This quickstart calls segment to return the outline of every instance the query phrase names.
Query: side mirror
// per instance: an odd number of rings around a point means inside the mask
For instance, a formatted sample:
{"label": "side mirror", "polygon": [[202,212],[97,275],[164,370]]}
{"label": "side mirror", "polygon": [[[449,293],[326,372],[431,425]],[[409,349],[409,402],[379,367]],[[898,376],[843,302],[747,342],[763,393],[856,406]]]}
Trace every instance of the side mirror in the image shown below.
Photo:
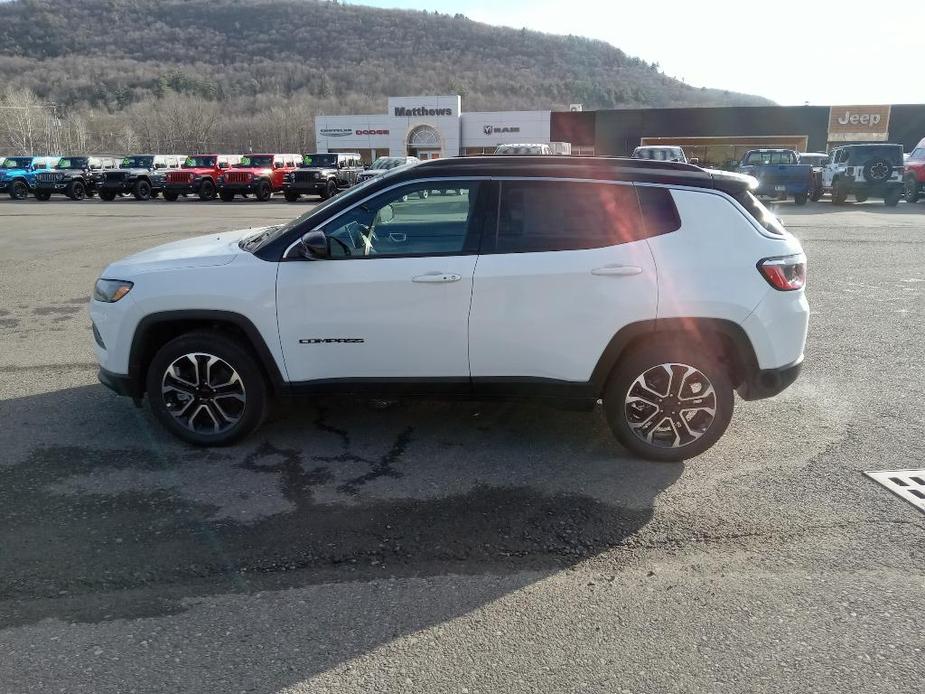
{"label": "side mirror", "polygon": [[330,257],[330,243],[324,232],[319,230],[313,230],[304,235],[301,240],[302,253],[305,258],[314,260],[317,259],[324,259]]}
{"label": "side mirror", "polygon": [[694,157],[689,160],[689,163],[693,165],[699,165],[700,161],[699,158]]}

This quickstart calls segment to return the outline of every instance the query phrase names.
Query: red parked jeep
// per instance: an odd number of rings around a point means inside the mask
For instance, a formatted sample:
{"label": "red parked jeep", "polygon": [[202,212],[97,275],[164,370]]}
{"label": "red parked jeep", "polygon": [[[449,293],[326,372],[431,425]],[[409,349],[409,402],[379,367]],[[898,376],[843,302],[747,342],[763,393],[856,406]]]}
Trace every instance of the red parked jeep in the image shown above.
{"label": "red parked jeep", "polygon": [[242,156],[238,164],[225,170],[217,179],[217,190],[222,201],[230,203],[238,193],[245,197],[252,192],[258,201],[268,201],[274,192],[282,192],[285,175],[295,169],[301,161],[301,154],[251,154]]}
{"label": "red parked jeep", "polygon": [[916,203],[925,189],[925,139],[922,139],[910,155],[905,163],[904,174],[904,192],[906,201],[910,203]]}
{"label": "red parked jeep", "polygon": [[197,195],[203,201],[213,200],[216,196],[218,177],[226,170],[240,162],[241,155],[201,154],[187,157],[180,169],[170,170],[166,174],[163,192],[164,198],[169,201],[175,201],[181,195],[185,196],[191,194]]}

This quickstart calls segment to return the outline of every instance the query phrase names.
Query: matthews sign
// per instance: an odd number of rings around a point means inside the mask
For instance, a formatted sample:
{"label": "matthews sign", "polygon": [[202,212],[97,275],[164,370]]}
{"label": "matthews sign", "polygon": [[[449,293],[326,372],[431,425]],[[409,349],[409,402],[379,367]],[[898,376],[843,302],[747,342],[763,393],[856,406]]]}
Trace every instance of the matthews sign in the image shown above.
{"label": "matthews sign", "polygon": [[437,108],[419,107],[409,108],[402,106],[396,106],[394,109],[394,117],[401,117],[439,116],[454,116],[452,108]]}
{"label": "matthews sign", "polygon": [[828,138],[829,142],[846,141],[887,141],[889,134],[889,127],[891,108],[888,104],[878,106],[831,106],[828,127]]}

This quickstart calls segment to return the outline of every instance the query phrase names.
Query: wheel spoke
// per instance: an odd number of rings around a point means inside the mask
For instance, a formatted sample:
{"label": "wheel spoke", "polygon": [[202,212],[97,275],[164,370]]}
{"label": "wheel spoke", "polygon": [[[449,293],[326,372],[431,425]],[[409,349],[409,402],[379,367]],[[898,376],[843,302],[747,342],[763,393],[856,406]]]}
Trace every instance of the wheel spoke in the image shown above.
{"label": "wheel spoke", "polygon": [[[219,434],[234,427],[242,418],[246,403],[245,385],[237,371],[225,360],[214,355],[199,352],[185,354],[178,358],[165,369],[161,383],[161,396],[168,411],[184,428],[197,433]],[[222,381],[217,385],[212,384],[217,380]]]}

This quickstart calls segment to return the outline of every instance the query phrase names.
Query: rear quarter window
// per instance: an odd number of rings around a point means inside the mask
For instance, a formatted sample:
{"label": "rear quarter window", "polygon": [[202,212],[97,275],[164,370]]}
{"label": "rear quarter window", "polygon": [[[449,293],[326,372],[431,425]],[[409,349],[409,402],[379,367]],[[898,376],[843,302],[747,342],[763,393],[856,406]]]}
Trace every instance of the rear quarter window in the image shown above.
{"label": "rear quarter window", "polygon": [[650,186],[638,186],[636,187],[645,234],[648,237],[669,233],[675,231],[681,227],[681,219],[676,205],[669,189]]}
{"label": "rear quarter window", "polygon": [[558,181],[502,181],[498,226],[493,246],[496,253],[546,252],[599,248],[621,244],[645,238],[648,234],[641,222],[637,197],[633,185]]}

